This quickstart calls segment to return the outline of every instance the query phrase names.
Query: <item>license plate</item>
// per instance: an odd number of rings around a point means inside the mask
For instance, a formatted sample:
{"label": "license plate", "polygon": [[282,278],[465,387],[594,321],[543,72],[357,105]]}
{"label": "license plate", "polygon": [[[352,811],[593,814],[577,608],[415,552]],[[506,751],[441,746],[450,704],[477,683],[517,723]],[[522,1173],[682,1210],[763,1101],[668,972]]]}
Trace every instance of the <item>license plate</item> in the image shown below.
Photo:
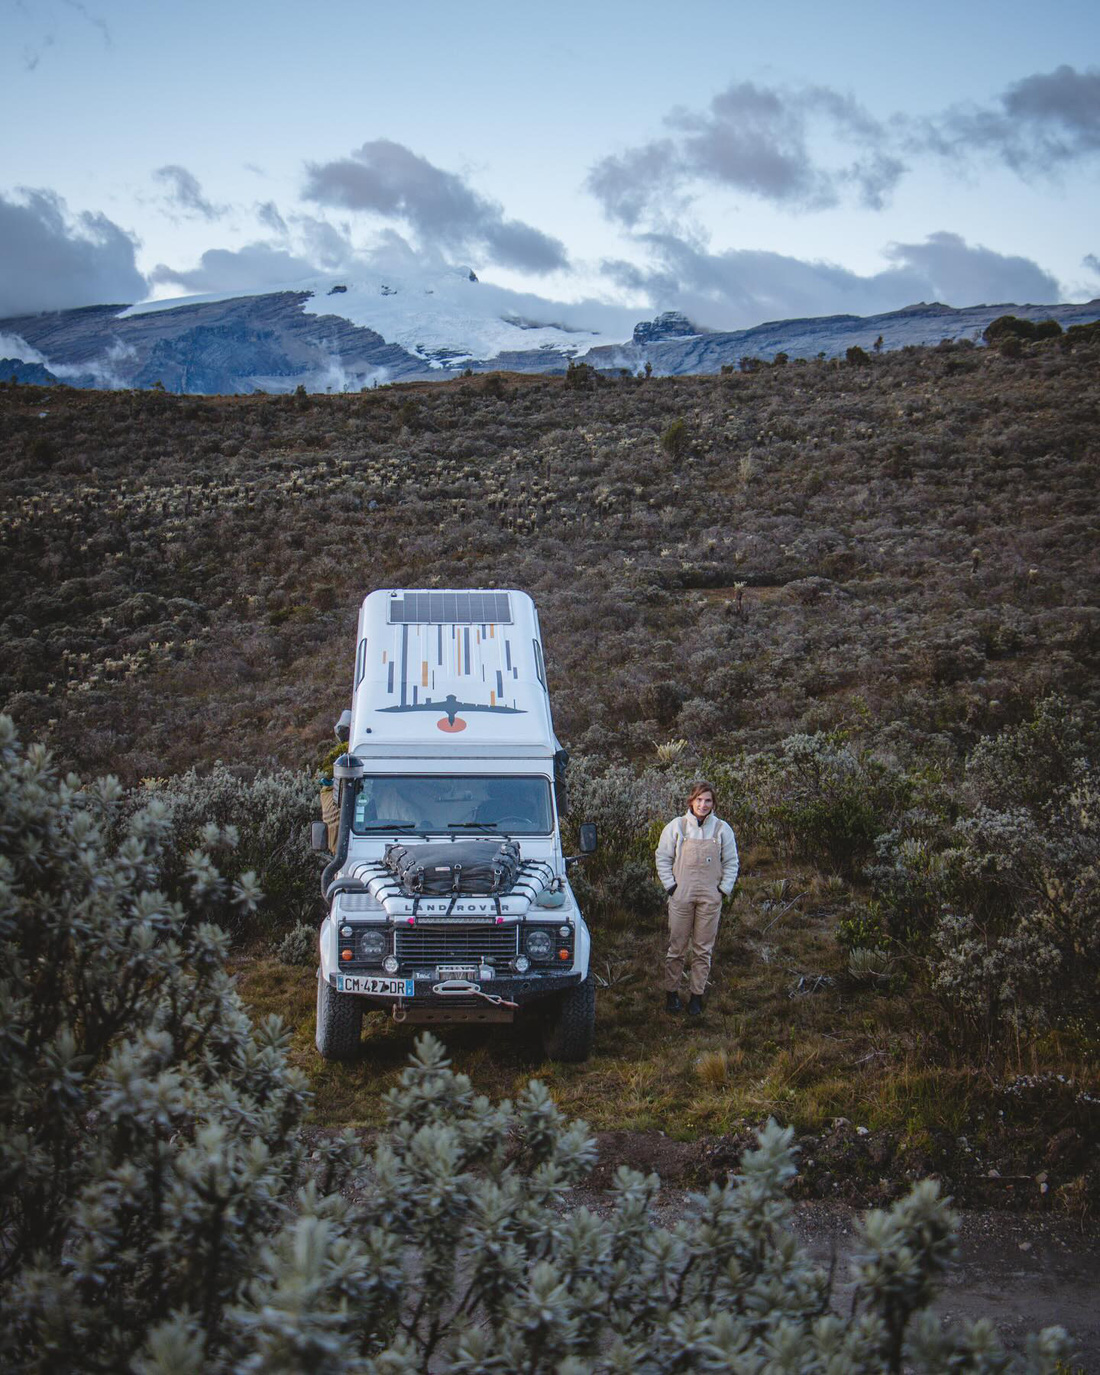
{"label": "license plate", "polygon": [[369,994],[404,997],[413,997],[415,988],[414,981],[410,979],[367,976],[350,976],[337,974],[337,991],[358,994]]}

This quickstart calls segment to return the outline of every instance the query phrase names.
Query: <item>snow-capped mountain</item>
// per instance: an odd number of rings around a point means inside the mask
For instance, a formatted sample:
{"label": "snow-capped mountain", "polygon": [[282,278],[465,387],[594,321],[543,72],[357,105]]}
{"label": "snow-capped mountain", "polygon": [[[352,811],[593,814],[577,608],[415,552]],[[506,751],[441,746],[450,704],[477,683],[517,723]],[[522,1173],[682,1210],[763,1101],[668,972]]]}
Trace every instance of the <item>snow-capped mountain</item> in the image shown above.
{"label": "snow-capped mountain", "polygon": [[992,319],[1010,313],[1033,319],[1055,318],[1064,326],[1100,319],[1100,300],[1081,305],[990,305],[960,309],[923,303],[873,317],[840,316],[774,322],[739,331],[704,331],[674,311],[640,323],[630,312],[591,301],[565,306],[482,283],[467,268],[369,277],[317,276],[281,288],[45,313],[0,320],[0,378],[40,382],[56,380],[83,387],[162,387],[180,393],[288,392],[302,385],[309,391],[350,391],[390,382],[444,377],[465,371],[561,372],[573,361],[585,361],[598,369],[640,371],[648,364],[656,374],[714,373],[747,355],[769,360],[782,350],[791,357],[842,354],[851,346],[893,348],[965,338],[977,340]]}
{"label": "snow-capped mountain", "polygon": [[[302,314],[321,320],[329,316],[376,333],[431,370],[458,368],[513,352],[547,352],[556,361],[571,358],[606,340],[594,329],[570,328],[518,316],[512,307],[514,294],[480,283],[473,271],[462,269],[421,275],[389,274],[370,279],[315,277],[287,285],[282,291],[302,297]],[[130,319],[179,308],[179,301],[161,301],[130,307],[119,318]],[[224,303],[240,293],[188,298],[188,304]]]}

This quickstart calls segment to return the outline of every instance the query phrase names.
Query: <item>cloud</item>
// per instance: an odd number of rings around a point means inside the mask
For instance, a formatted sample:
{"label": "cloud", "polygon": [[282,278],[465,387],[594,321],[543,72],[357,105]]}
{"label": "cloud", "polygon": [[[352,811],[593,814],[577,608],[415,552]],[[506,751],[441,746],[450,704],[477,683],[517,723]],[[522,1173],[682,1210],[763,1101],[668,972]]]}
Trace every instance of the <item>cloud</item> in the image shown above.
{"label": "cloud", "polygon": [[281,285],[318,274],[318,267],[309,260],[267,243],[257,242],[237,250],[211,249],[203,253],[198,267],[190,270],[176,269],[164,264],[158,264],[150,275],[150,283],[178,285],[195,294],[219,294],[237,291],[248,292],[266,286],[275,289]]}
{"label": "cloud", "polygon": [[505,219],[501,205],[478,194],[461,177],[439,168],[401,144],[381,138],[363,145],[348,157],[324,163],[308,163],[304,198],[325,205],[368,212],[407,223],[426,248],[462,254],[482,253],[501,265],[538,273],[551,272],[569,265],[562,242],[523,222]]}
{"label": "cloud", "polygon": [[348,235],[326,220],[308,215],[294,215],[294,225],[301,238],[304,252],[323,270],[341,270],[357,260],[357,255]]}
{"label": "cloud", "polygon": [[[266,287],[272,289],[325,273],[388,271],[419,271],[434,264],[430,255],[417,252],[399,233],[386,229],[367,247],[356,247],[346,231],[322,218],[304,214],[289,214],[286,220],[268,203],[273,215],[264,213],[269,208],[261,206],[259,218],[267,224],[276,221],[282,230],[276,239],[257,240],[237,250],[211,249],[204,252],[197,267],[183,269],[159,263],[150,275],[152,285],[177,285],[194,294],[221,294],[238,290],[247,292]],[[434,265],[442,267],[445,261],[436,255]]]}
{"label": "cloud", "polygon": [[137,349],[116,339],[103,353],[90,359],[83,359],[78,364],[67,364],[49,363],[49,369],[60,379],[71,379],[76,384],[90,375],[97,387],[109,389],[121,389],[132,385],[133,370],[123,365],[131,363],[137,356]]}
{"label": "cloud", "polygon": [[110,28],[103,18],[90,12],[87,7],[78,0],[62,0],[63,4],[80,15],[91,25],[99,31],[103,39],[105,47],[109,48],[113,46],[113,42]]}
{"label": "cloud", "polygon": [[719,187],[751,195],[793,212],[818,211],[852,198],[865,209],[881,210],[909,168],[905,159],[939,155],[957,162],[980,155],[1001,160],[1023,178],[1049,174],[1100,153],[1100,69],[1079,70],[1065,64],[1048,73],[1031,74],[1006,88],[991,104],[952,108],[920,120],[897,114],[879,121],[851,97],[819,84],[789,88],[734,81],[702,110],[674,109],[665,116],[663,136],[601,159],[590,170],[585,184],[610,218],[629,228],[667,229],[701,186]]}
{"label": "cloud", "polygon": [[170,205],[190,218],[200,218],[210,221],[220,218],[226,214],[226,207],[215,205],[204,196],[198,179],[186,168],[174,164],[160,167],[153,174],[156,179],[169,185],[167,200]]}
{"label": "cloud", "polygon": [[22,188],[17,201],[0,194],[0,317],[104,303],[130,303],[144,298],[148,284],[135,265],[135,239],[104,215],[87,211],[70,218],[64,201],[50,190]]}
{"label": "cloud", "polygon": [[717,329],[740,329],[771,321],[839,314],[874,315],[920,301],[940,300],[957,307],[1005,301],[1055,302],[1061,295],[1056,281],[1030,260],[1004,256],[983,247],[968,245],[959,235],[940,232],[917,244],[893,244],[886,251],[891,267],[865,276],[831,263],[805,260],[763,250],[734,250],[717,253],[672,234],[645,234],[636,239],[650,254],[646,266],[623,261],[604,262],[604,270],[621,289],[644,295],[654,313],[677,308],[701,325]]}
{"label": "cloud", "polygon": [[918,126],[911,143],[960,160],[982,153],[997,157],[1024,178],[1055,173],[1069,164],[1100,154],[1100,68],[1078,71],[1065,63],[1049,73],[1032,74],[1006,88],[992,105],[955,108]]}
{"label": "cloud", "polygon": [[632,229],[665,198],[677,192],[685,179],[686,170],[678,155],[676,146],[670,138],[651,142],[617,155],[608,155],[590,169],[585,185],[601,204],[606,215]]}
{"label": "cloud", "polygon": [[1033,261],[1024,257],[1003,255],[979,245],[969,246],[959,234],[940,232],[929,235],[923,244],[891,244],[885,255],[904,269],[923,273],[934,286],[935,298],[957,306],[973,304],[1016,303],[1052,303],[1060,300],[1061,290],[1057,280]]}
{"label": "cloud", "polygon": [[[591,169],[586,184],[609,216],[632,228],[644,218],[658,218],[668,198],[696,182],[735,189],[795,210],[819,210],[833,205],[852,191],[865,207],[880,209],[906,168],[890,150],[891,137],[886,128],[850,97],[819,85],[788,89],[737,81],[715,96],[703,112],[675,109],[664,118],[667,136],[603,159]],[[827,166],[817,160],[813,144],[820,130],[851,153],[849,158]]]}
{"label": "cloud", "polygon": [[0,358],[7,359],[18,359],[28,363],[46,364],[46,358],[25,340],[21,336],[0,331]]}
{"label": "cloud", "polygon": [[[26,71],[36,71],[45,52],[58,45],[55,29],[65,23],[64,17],[57,12],[57,8],[42,5],[39,0],[33,13],[29,5],[22,0],[15,0],[15,6],[23,15],[37,23],[52,25],[23,47],[23,64]],[[78,0],[61,0],[62,6],[77,13],[89,24],[100,32],[105,49],[113,48],[113,40],[111,30],[103,18],[90,12],[87,7]]]}
{"label": "cloud", "polygon": [[261,224],[273,232],[284,237],[288,231],[287,225],[273,201],[268,201],[256,206],[257,217]]}

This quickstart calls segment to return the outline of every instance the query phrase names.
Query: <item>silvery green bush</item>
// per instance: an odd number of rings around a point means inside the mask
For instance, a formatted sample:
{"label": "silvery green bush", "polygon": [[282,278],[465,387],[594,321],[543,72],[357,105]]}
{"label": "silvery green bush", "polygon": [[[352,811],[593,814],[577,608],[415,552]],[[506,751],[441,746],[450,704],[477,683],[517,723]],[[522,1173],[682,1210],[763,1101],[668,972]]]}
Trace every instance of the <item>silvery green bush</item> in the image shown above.
{"label": "silvery green bush", "polygon": [[899,825],[877,837],[875,861],[866,870],[885,912],[888,931],[897,945],[927,958],[931,984],[949,1009],[960,1033],[990,1047],[1008,1032],[1015,1038],[1093,1014],[1100,991],[1100,772],[1089,758],[1079,722],[1056,699],[1040,703],[1031,719],[977,745],[967,758],[962,789],[951,813],[915,806],[901,817]]}
{"label": "silvery green bush", "polygon": [[200,849],[169,861],[177,840],[170,811],[159,798],[128,817],[118,784],[60,777],[45,749],[20,750],[10,719],[0,717],[0,1303],[0,1365],[7,1371],[132,1371],[144,1375],[220,1375],[241,1371],[388,1374],[418,1371],[657,1372],[721,1370],[766,1375],[896,1370],[1053,1372],[1068,1343],[1058,1328],[1032,1338],[1025,1356],[1010,1364],[987,1324],[948,1333],[926,1308],[952,1256],[954,1217],[933,1183],[923,1183],[890,1211],[863,1220],[854,1310],[843,1316],[830,1312],[830,1283],[789,1234],[783,1187],[795,1171],[791,1132],[769,1122],[735,1178],[694,1198],[684,1219],[667,1230],[653,1216],[658,1180],[621,1169],[604,1213],[569,1207],[568,1192],[588,1174],[596,1149],[584,1124],[565,1121],[544,1086],[534,1081],[511,1102],[492,1104],[449,1067],[442,1046],[426,1035],[386,1102],[387,1124],[368,1159],[351,1136],[323,1137],[307,1158],[299,1128],[309,1100],[303,1075],[287,1067],[286,1033],[275,1018],[253,1028],[224,971],[226,910],[261,901],[255,877],[224,878]]}
{"label": "silvery green bush", "polygon": [[269,900],[258,917],[243,911],[235,913],[234,930],[261,922],[269,928],[286,929],[297,919],[312,919],[316,907],[319,862],[310,845],[310,824],[318,815],[317,784],[306,772],[282,768],[262,772],[232,768],[220,761],[201,773],[196,769],[165,779],[151,779],[131,793],[126,812],[140,811],[154,797],[168,809],[177,839],[177,854],[165,857],[165,863],[177,867],[195,846],[215,852],[228,843],[237,864],[255,871]]}
{"label": "silvery green bush", "polygon": [[316,964],[318,953],[318,938],[316,928],[302,923],[297,923],[275,947],[276,957],[286,964],[301,966],[311,966]]}
{"label": "silvery green bush", "polygon": [[224,1345],[228,1313],[265,1240],[279,1228],[300,1178],[301,1147],[295,1130],[307,1101],[305,1078],[286,1066],[284,1029],[273,1019],[253,1028],[225,973],[226,923],[262,898],[253,873],[224,878],[199,847],[178,858],[170,809],[158,798],[127,818],[125,793],[111,777],[85,786],[73,774],[62,778],[41,746],[20,750],[10,718],[0,717],[0,1092],[0,1364],[8,1370],[126,1369],[154,1323],[174,1309],[194,1311],[210,1353]]}

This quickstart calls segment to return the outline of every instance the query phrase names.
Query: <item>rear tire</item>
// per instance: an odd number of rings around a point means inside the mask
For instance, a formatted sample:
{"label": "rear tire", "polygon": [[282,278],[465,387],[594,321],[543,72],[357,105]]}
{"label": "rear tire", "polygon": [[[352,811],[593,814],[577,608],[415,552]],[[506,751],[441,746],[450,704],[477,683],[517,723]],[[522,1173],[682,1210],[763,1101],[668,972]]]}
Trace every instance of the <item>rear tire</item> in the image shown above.
{"label": "rear tire", "polygon": [[361,1000],[354,995],[339,993],[325,980],[319,968],[317,974],[316,1046],[323,1059],[339,1061],[353,1058],[359,1050],[362,1024],[363,1006]]}
{"label": "rear tire", "polygon": [[543,1025],[543,1044],[546,1057],[559,1061],[577,1063],[585,1061],[590,1055],[594,1039],[596,1000],[594,980],[590,974],[582,983],[566,991],[549,1012]]}

